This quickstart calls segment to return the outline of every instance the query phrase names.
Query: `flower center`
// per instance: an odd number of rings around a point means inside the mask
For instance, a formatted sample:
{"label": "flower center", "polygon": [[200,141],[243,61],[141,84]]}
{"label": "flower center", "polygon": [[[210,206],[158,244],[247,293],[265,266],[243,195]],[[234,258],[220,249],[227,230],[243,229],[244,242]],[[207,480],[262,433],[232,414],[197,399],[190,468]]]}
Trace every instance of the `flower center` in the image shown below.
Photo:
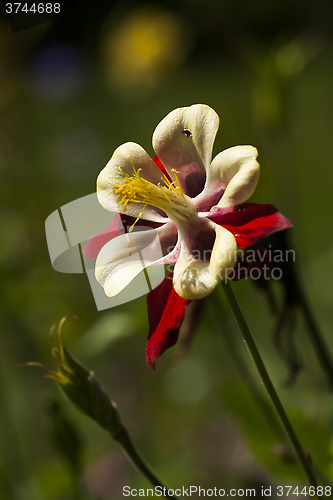
{"label": "flower center", "polygon": [[161,177],[161,181],[157,185],[150,182],[140,176],[141,169],[135,170],[132,158],[133,176],[123,172],[120,165],[119,169],[125,177],[121,182],[113,187],[112,191],[116,196],[115,198],[118,203],[124,206],[124,213],[129,203],[136,203],[143,204],[142,210],[130,230],[131,231],[136,223],[138,221],[147,205],[152,205],[164,211],[168,216],[175,223],[188,220],[196,211],[195,207],[190,198],[184,195],[180,185],[176,170],[172,170],[175,176],[175,181],[171,182],[164,173]]}

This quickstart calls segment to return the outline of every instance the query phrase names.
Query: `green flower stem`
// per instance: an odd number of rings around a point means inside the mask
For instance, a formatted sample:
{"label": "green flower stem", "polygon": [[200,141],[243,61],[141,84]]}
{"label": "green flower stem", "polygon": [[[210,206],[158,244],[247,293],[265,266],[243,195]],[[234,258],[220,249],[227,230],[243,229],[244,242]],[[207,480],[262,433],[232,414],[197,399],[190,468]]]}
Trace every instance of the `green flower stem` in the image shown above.
{"label": "green flower stem", "polygon": [[277,413],[283,427],[289,439],[299,461],[303,468],[310,485],[317,487],[317,480],[310,462],[307,458],[296,435],[283,406],[269,376],[258,349],[235,296],[229,281],[222,282],[222,286],[239,327],[243,335],[244,340],[249,350],[259,374],[264,385],[270,397],[272,403]]}
{"label": "green flower stem", "polygon": [[133,464],[138,470],[154,487],[158,486],[162,488],[164,498],[172,500],[179,500],[177,497],[166,494],[169,489],[156,475],[144,461],[134,446],[127,430],[122,424],[117,432],[111,432],[113,439],[117,441],[122,448],[125,453]]}
{"label": "green flower stem", "polygon": [[[256,401],[268,423],[278,438],[283,442],[285,441],[285,435],[278,420],[274,411],[269,402],[258,386],[239,351],[238,345],[227,317],[224,322],[224,327],[225,339],[239,373],[252,395]],[[221,311],[221,306],[219,298],[214,294],[210,295],[215,301],[215,309]],[[217,291],[219,295],[223,293],[219,288]],[[215,323],[218,323],[217,318]],[[214,319],[216,316],[214,313]]]}

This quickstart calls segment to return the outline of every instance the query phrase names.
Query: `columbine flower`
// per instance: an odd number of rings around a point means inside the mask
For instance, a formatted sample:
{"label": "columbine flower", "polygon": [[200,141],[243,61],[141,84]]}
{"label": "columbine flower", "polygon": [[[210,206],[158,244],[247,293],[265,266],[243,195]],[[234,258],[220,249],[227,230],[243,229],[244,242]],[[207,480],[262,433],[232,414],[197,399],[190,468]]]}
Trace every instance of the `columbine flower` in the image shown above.
{"label": "columbine flower", "polygon": [[[227,277],[236,264],[238,248],[250,245],[268,234],[291,226],[290,222],[286,219],[272,205],[242,204],[252,195],[259,178],[259,165],[256,160],[257,150],[251,146],[236,146],[221,152],[211,161],[213,145],[219,123],[218,115],[207,105],[194,105],[189,107],[176,109],[164,118],[153,133],[153,145],[156,155],[152,160],[141,146],[134,143],[127,143],[117,148],[109,162],[99,175],[97,182],[98,199],[105,209],[129,216],[132,223],[127,232],[112,239],[101,248],[96,261],[96,277],[108,296],[114,296],[126,287],[142,269],[142,258],[141,251],[145,248],[145,266],[160,264],[175,264],[173,273],[148,295],[148,312],[150,327],[147,349],[147,364],[155,369],[155,359],[176,342],[187,304],[194,299],[200,299],[211,293],[217,284]],[[85,255],[95,254],[98,241],[95,236],[87,245]],[[153,229],[143,231],[131,231],[137,228],[140,220]]]}

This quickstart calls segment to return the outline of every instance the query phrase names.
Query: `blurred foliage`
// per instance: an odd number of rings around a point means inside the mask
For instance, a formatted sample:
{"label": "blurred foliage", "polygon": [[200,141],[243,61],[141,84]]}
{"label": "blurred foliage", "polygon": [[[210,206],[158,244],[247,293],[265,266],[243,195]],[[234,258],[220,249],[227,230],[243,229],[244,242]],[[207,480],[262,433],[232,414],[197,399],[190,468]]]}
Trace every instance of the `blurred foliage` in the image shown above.
{"label": "blurred foliage", "polygon": [[[303,474],[298,465],[286,442],[281,443],[273,431],[271,423],[264,418],[264,414],[258,411],[258,407],[245,385],[235,381],[226,381],[222,389],[222,394],[227,407],[240,419],[247,437],[254,452],[259,459],[270,471],[279,476],[286,477],[292,477],[300,481],[304,479]],[[290,418],[304,449],[311,450],[311,458],[321,472],[326,475],[330,471],[332,458],[331,449],[331,433],[324,425],[309,421],[305,415],[299,410],[288,411]]]}
{"label": "blurred foliage", "polygon": [[[204,102],[215,109],[222,120],[213,153],[237,144],[254,144],[260,152],[261,180],[252,201],[276,204],[282,213],[296,223],[293,233],[302,279],[329,348],[333,352],[331,335],[333,285],[332,274],[333,242],[329,224],[332,207],[333,45],[331,0],[303,1],[188,0],[141,3],[84,0],[56,21],[13,34],[3,9],[0,15],[0,195],[1,349],[0,380],[0,498],[11,500],[121,499],[123,485],[146,487],[145,481],[132,469],[116,446],[94,424],[69,406],[49,380],[40,382],[35,370],[16,366],[33,359],[49,366],[49,328],[67,313],[80,316],[66,337],[67,347],[96,373],[113,400],[144,457],[171,487],[194,484],[204,487],[236,488],[279,484],[285,474],[298,484],[303,482],[297,465],[286,461],[286,448],[280,448],[243,383],[223,334],[227,328],[251,373],[253,368],[224,301],[218,308],[208,299],[197,323],[197,332],[184,359],[177,363],[177,346],[160,360],[155,374],[145,366],[145,341],[148,329],[145,298],[105,311],[97,312],[86,275],[59,274],[52,269],[45,240],[44,220],[58,207],[95,191],[95,179],[117,146],[129,140],[139,143],[152,155],[151,136],[155,126],[173,108]],[[333,425],[332,395],[302,324],[298,322],[294,339],[304,367],[295,384],[287,389],[281,386],[288,372],[275,350],[271,334],[274,322],[263,296],[250,282],[240,282],[233,285],[283,402],[290,408],[293,422],[323,476],[332,482],[331,436]]]}

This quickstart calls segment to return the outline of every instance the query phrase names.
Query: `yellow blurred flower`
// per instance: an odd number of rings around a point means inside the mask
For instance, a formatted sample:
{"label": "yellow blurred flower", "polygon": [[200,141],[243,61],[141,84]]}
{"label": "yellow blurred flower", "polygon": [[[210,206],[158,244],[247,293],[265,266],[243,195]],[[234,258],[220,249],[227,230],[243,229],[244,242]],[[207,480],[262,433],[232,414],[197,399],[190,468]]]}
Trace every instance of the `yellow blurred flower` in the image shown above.
{"label": "yellow blurred flower", "polygon": [[109,26],[102,44],[102,49],[105,60],[105,66],[108,82],[112,85],[116,84],[120,86],[150,88],[167,72],[175,67],[183,60],[186,50],[181,22],[173,13],[156,6],[146,5],[129,13],[117,26]]}

